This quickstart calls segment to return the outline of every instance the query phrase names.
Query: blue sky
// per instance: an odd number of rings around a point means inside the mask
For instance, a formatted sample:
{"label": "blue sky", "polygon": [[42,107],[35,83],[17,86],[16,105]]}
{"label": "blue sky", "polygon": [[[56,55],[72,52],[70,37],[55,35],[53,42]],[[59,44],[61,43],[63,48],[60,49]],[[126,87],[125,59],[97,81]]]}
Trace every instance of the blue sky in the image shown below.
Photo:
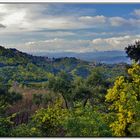
{"label": "blue sky", "polygon": [[8,48],[16,48],[22,51],[29,53],[43,53],[66,52],[83,53],[101,51],[111,51],[118,50],[122,51],[129,44],[134,43],[134,41],[140,39],[140,4],[77,4],[69,4],[71,3],[63,4],[57,3],[55,4],[47,3],[45,4],[0,4],[0,44]]}

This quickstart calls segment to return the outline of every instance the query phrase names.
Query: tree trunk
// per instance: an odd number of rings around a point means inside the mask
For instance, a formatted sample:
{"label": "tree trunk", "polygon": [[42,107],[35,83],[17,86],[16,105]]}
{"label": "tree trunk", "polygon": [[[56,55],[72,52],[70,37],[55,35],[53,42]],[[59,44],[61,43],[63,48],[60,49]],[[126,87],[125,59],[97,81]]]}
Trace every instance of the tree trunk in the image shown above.
{"label": "tree trunk", "polygon": [[62,93],[63,100],[64,98],[65,106],[68,110],[69,109],[68,105],[67,100],[63,94]]}
{"label": "tree trunk", "polygon": [[89,98],[86,98],[83,103],[83,107],[85,107],[87,103],[88,99]]}

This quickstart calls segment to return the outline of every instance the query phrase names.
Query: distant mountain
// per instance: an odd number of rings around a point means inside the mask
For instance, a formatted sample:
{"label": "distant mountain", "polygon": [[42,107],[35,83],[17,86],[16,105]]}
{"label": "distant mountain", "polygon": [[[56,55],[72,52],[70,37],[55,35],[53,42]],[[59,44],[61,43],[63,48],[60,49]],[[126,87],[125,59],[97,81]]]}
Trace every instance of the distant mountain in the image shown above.
{"label": "distant mountain", "polygon": [[97,52],[80,53],[67,52],[57,53],[36,53],[33,55],[42,56],[47,56],[52,58],[55,57],[53,58],[68,57],[76,57],[76,58],[91,62],[94,61],[100,62],[103,63],[111,64],[115,63],[119,63],[123,62],[126,63],[130,63],[130,61],[128,57],[127,57],[125,52],[123,51],[99,51]]}

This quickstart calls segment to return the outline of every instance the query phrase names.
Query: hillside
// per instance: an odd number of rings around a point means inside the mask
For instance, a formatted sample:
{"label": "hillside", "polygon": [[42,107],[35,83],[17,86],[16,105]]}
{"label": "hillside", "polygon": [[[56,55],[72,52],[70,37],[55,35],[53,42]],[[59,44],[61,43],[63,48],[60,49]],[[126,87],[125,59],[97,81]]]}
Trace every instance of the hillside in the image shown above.
{"label": "hillside", "polygon": [[82,61],[75,58],[66,58],[68,57],[62,58],[56,58],[51,59],[47,57],[33,56],[19,51],[15,49],[7,49],[1,46],[0,47],[0,78],[3,84],[4,83],[8,83],[12,81],[17,81],[21,83],[38,82],[47,81],[49,73],[50,74],[56,74],[62,70],[63,70],[69,73],[77,67],[85,67],[86,71],[89,66],[88,62]]}
{"label": "hillside", "polygon": [[73,57],[67,58],[69,57],[57,58],[51,58],[40,56],[36,56],[30,55],[26,53],[21,52],[15,49],[7,49],[1,46],[0,47],[0,80],[2,85],[5,84],[10,84],[10,85],[15,81],[22,84],[35,84],[33,83],[39,84],[45,82],[47,82],[49,75],[53,74],[55,75],[61,71],[63,70],[64,71],[72,76],[80,76],[84,78],[86,78],[94,69],[98,67],[103,68],[107,76],[107,78],[112,77],[116,77],[124,73],[126,64],[116,64],[112,65],[100,63],[83,61],[84,60],[77,59]]}

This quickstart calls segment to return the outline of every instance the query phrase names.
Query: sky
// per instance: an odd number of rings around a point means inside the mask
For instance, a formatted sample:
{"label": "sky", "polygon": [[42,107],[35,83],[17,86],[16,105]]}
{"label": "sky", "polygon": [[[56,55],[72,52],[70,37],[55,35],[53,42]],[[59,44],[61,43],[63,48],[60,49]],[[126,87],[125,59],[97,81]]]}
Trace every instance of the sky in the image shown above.
{"label": "sky", "polygon": [[0,4],[0,45],[4,46],[7,48],[15,48],[21,51],[34,54],[39,53],[84,53],[106,51],[123,51],[125,47],[131,44],[140,39],[140,4],[76,4],[71,4],[69,3],[65,4],[59,3],[27,4],[23,4]]}

